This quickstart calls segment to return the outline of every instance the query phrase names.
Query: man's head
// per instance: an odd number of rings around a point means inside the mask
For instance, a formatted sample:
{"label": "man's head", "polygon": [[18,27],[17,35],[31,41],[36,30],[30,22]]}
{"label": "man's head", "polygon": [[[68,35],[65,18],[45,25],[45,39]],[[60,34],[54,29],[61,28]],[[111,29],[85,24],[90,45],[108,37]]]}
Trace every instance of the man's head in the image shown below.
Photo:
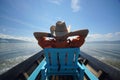
{"label": "man's head", "polygon": [[58,36],[63,36],[67,34],[68,32],[68,30],[66,26],[65,22],[61,21],[58,21],[56,24],[56,26],[52,25],[50,29],[51,33],[52,34],[57,37]]}

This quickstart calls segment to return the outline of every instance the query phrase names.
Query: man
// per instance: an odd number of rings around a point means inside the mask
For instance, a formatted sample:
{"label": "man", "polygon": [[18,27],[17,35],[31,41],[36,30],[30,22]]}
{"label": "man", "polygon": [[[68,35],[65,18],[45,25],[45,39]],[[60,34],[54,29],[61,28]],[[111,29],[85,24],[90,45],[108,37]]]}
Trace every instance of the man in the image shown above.
{"label": "man", "polygon": [[[38,40],[38,44],[43,48],[49,48],[47,47],[51,48],[49,47],[56,48],[63,48],[74,47],[78,47],[82,46],[84,42],[86,37],[88,34],[88,29],[85,29],[72,32],[69,32],[66,26],[65,22],[61,21],[58,21],[56,24],[56,26],[52,25],[50,28],[51,33],[39,32],[34,32],[34,35],[37,40]],[[67,38],[71,36],[78,36],[78,37],[72,40],[71,40]],[[50,37],[54,39],[46,39],[46,37]]]}

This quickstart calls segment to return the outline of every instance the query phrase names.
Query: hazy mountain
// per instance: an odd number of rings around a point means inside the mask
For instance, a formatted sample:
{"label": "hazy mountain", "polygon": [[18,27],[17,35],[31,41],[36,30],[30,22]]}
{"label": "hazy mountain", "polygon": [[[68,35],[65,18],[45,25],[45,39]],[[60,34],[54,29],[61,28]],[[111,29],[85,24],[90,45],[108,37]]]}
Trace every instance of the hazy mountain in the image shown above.
{"label": "hazy mountain", "polygon": [[86,42],[89,43],[109,43],[120,44],[120,40],[115,40],[117,41],[96,41]]}
{"label": "hazy mountain", "polygon": [[25,43],[30,41],[19,40],[17,39],[6,39],[0,38],[0,43]]}

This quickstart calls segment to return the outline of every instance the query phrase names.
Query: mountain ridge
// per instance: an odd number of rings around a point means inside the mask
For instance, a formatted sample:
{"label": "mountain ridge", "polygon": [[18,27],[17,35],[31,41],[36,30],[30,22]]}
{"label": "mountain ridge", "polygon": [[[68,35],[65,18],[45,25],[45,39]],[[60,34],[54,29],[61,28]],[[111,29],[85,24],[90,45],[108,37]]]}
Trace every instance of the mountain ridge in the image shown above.
{"label": "mountain ridge", "polygon": [[27,41],[16,39],[10,39],[0,38],[0,43],[29,43],[31,41]]}
{"label": "mountain ridge", "polygon": [[115,44],[120,43],[120,40],[117,40],[113,41],[90,41],[86,43],[117,43]]}

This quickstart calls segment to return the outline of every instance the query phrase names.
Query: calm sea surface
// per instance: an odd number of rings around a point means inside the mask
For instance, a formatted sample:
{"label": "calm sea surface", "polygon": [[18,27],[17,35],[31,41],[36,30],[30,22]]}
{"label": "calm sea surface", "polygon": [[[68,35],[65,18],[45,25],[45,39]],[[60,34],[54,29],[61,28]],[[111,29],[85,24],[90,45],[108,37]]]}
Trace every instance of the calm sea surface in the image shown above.
{"label": "calm sea surface", "polygon": [[85,44],[81,47],[81,49],[82,51],[94,57],[107,64],[112,65],[112,66],[117,68],[120,69],[120,43],[87,43]]}
{"label": "calm sea surface", "polygon": [[38,43],[0,43],[0,74],[1,74],[6,71],[13,67],[14,66],[28,58],[33,55],[40,51],[42,49],[36,44]]}
{"label": "calm sea surface", "polygon": [[[35,54],[41,50],[43,50],[36,44],[38,43],[0,43],[0,74],[1,74],[6,71],[13,67],[14,66],[18,64],[31,56]],[[82,51],[102,61],[115,67],[120,69],[120,44],[116,44],[112,43],[113,44],[107,43],[86,43],[81,47],[81,51]]]}

